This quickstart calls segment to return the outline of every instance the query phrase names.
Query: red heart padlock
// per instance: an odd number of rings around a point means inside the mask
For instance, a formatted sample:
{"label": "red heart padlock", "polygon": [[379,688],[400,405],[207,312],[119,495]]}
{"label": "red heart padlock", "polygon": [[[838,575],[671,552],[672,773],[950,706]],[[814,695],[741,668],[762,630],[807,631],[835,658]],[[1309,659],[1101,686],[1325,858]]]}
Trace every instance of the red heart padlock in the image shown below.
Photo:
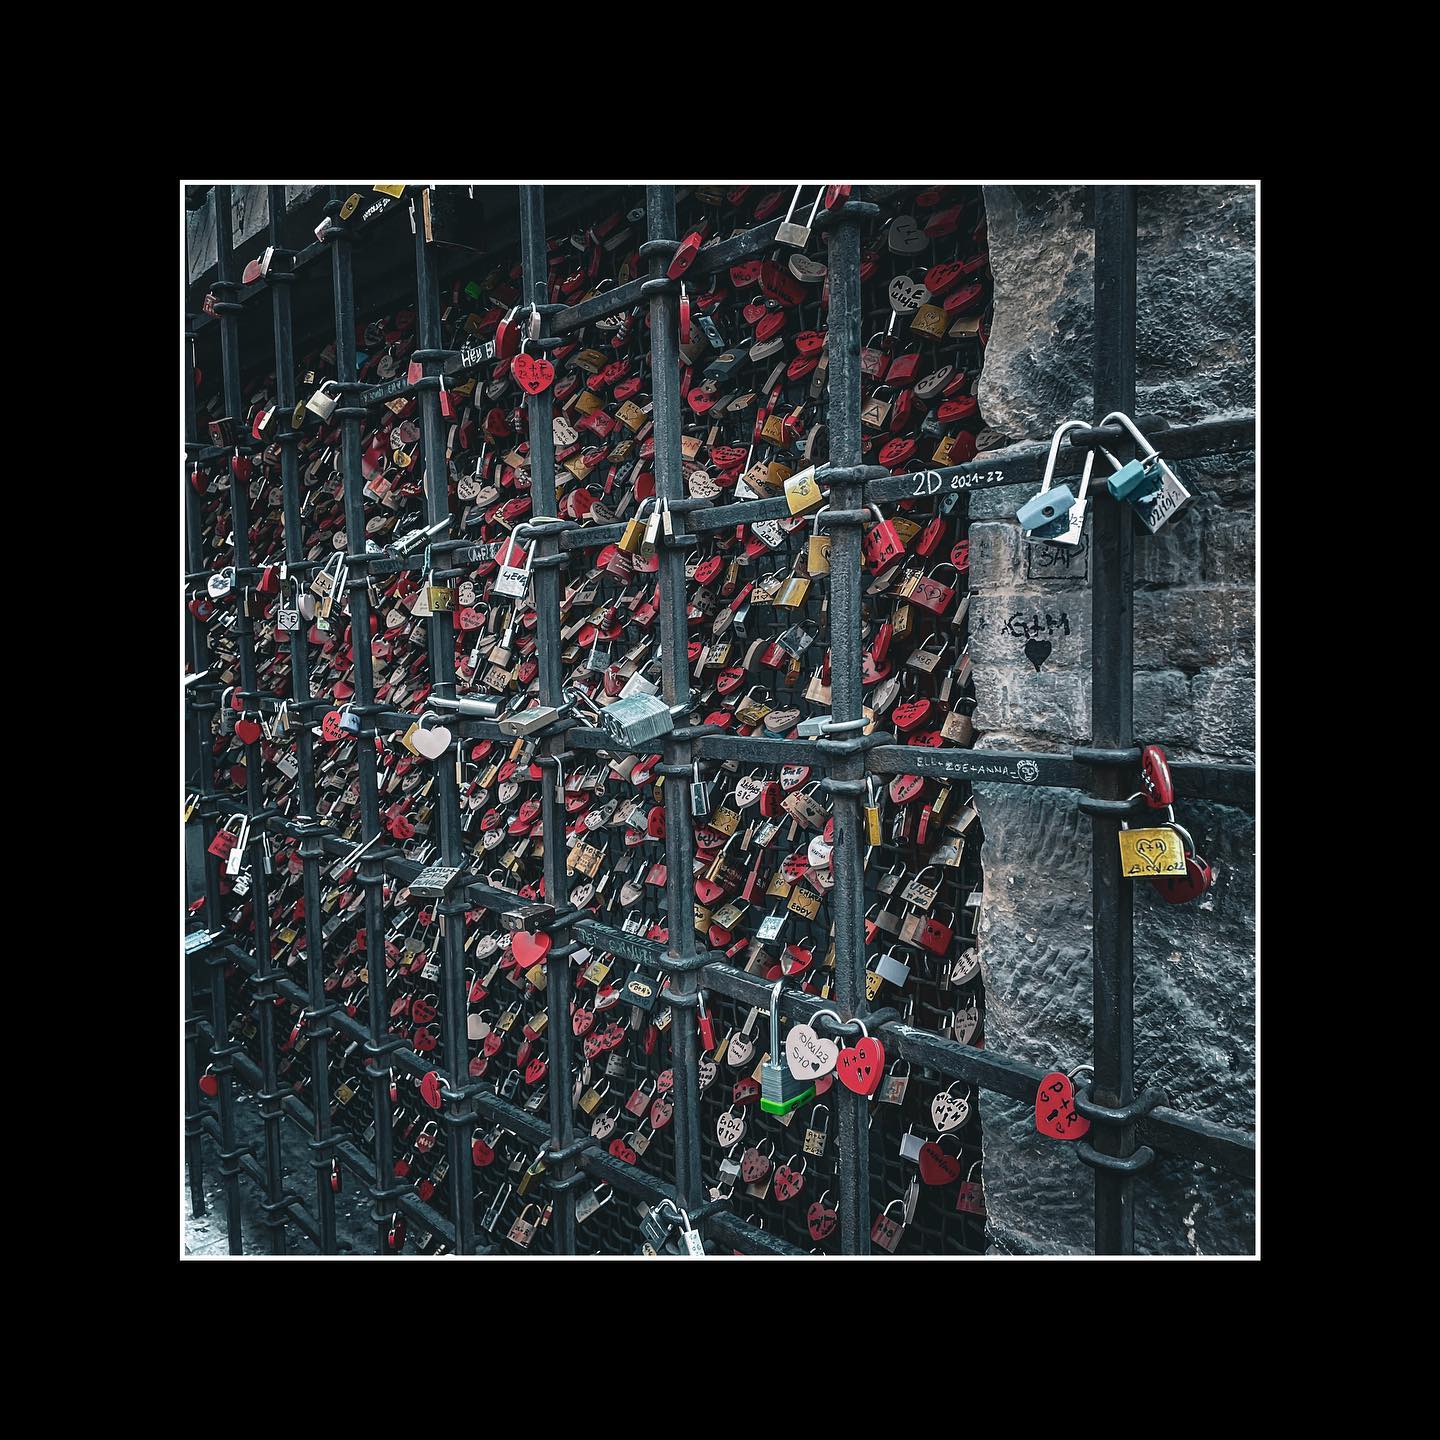
{"label": "red heart padlock", "polygon": [[891,714],[891,719],[897,729],[907,733],[918,728],[930,713],[932,708],[932,702],[927,698],[922,697],[913,701],[907,701],[895,707]]}
{"label": "red heart padlock", "polygon": [[328,741],[338,741],[343,733],[340,729],[340,712],[332,710],[325,715],[322,721],[321,728],[323,738]]}
{"label": "red heart padlock", "polygon": [[553,364],[546,358],[532,356],[523,352],[516,355],[511,362],[510,370],[512,375],[523,390],[530,395],[537,396],[550,386],[553,381],[555,372]]}
{"label": "red heart padlock", "polygon": [[810,1205],[807,1212],[807,1224],[812,1238],[818,1242],[828,1237],[834,1230],[838,1222],[838,1212],[834,1207],[827,1205],[822,1197]]}
{"label": "red heart padlock", "polygon": [[482,1168],[487,1166],[493,1162],[495,1155],[493,1148],[489,1145],[477,1134],[472,1141],[472,1160],[475,1165]]}
{"label": "red heart padlock", "polygon": [[610,1154],[628,1164],[634,1165],[637,1160],[637,1152],[627,1144],[623,1138],[617,1138],[610,1143],[609,1150]]}
{"label": "red heart padlock", "polygon": [[548,1062],[545,1056],[541,1055],[531,1059],[525,1067],[524,1076],[526,1085],[534,1085],[546,1075],[548,1068]]}
{"label": "red heart padlock", "polygon": [[198,1079],[198,1086],[202,1094],[213,1099],[218,1095],[220,1088],[219,1076],[208,1071]]}
{"label": "red heart padlock", "polygon": [[1061,1140],[1077,1140],[1087,1133],[1090,1127],[1089,1122],[1074,1107],[1074,1092],[1071,1080],[1062,1072],[1054,1071],[1044,1076],[1037,1091],[1035,1105],[1035,1121],[1037,1132]]}
{"label": "red heart padlock", "polygon": [[931,1141],[922,1145],[919,1157],[919,1171],[922,1181],[928,1185],[936,1186],[949,1184],[959,1178],[961,1161],[947,1152],[937,1142]]}
{"label": "red heart padlock", "polygon": [[837,1058],[836,1073],[842,1084],[858,1095],[867,1096],[874,1093],[883,1079],[885,1059],[883,1047],[876,1038],[866,1035],[853,1047],[842,1049]]}
{"label": "red heart padlock", "polygon": [[440,1109],[443,1103],[441,1092],[443,1078],[439,1071],[430,1071],[422,1078],[419,1088],[422,1099],[433,1108]]}
{"label": "red heart padlock", "polygon": [[776,1171],[774,1181],[774,1195],[780,1201],[788,1201],[798,1195],[803,1188],[804,1182],[803,1171],[793,1169],[786,1163]]}
{"label": "red heart padlock", "polygon": [[551,948],[552,939],[546,932],[538,932],[533,935],[524,930],[518,930],[513,933],[511,944],[511,953],[523,968],[528,969],[543,959]]}

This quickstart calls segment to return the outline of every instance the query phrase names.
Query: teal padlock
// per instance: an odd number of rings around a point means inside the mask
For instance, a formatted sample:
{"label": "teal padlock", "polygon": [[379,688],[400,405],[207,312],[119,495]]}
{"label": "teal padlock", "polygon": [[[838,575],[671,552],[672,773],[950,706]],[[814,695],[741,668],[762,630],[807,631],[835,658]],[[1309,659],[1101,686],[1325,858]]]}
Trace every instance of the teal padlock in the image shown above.
{"label": "teal padlock", "polygon": [[1020,507],[1017,516],[1021,529],[1031,538],[1044,539],[1065,533],[1069,526],[1068,515],[1076,502],[1076,497],[1067,485],[1061,484],[1041,492]]}
{"label": "teal padlock", "polygon": [[1108,451],[1102,451],[1116,468],[1116,472],[1107,481],[1111,497],[1137,505],[1150,503],[1158,494],[1163,484],[1163,475],[1159,468],[1160,456],[1156,454],[1133,460],[1122,466]]}

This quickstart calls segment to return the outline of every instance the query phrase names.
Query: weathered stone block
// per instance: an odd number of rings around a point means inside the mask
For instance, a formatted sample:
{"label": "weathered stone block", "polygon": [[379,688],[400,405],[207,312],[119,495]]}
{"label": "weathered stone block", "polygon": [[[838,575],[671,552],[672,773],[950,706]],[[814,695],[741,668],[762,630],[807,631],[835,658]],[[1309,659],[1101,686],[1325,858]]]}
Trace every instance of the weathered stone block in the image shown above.
{"label": "weathered stone block", "polygon": [[1134,678],[1133,720],[1135,733],[1141,742],[1184,747],[1192,745],[1196,723],[1188,678],[1180,671],[1166,670],[1155,672],[1137,672]]}
{"label": "weathered stone block", "polygon": [[1019,582],[1021,571],[1021,546],[1019,528],[1011,516],[1010,523],[994,522],[972,523],[969,529],[969,583],[972,590],[1014,588]]}
{"label": "weathered stone block", "polygon": [[1253,664],[1243,663],[1220,670],[1202,672],[1195,677],[1192,685],[1195,716],[1194,730],[1197,744],[1206,754],[1218,758],[1253,759],[1255,738],[1255,700],[1256,680]]}
{"label": "weathered stone block", "polygon": [[1255,557],[1255,516],[1252,510],[1232,510],[1212,507],[1205,514],[1203,527],[1201,576],[1203,580],[1230,585],[1253,584]]}

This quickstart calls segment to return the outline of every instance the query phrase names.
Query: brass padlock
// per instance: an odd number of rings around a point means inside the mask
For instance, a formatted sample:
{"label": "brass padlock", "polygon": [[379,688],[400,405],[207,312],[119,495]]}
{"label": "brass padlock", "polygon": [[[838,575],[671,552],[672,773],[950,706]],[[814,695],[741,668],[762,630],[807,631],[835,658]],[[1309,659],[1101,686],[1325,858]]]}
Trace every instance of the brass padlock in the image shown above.
{"label": "brass padlock", "polygon": [[944,338],[946,331],[948,318],[942,306],[927,303],[920,306],[913,318],[910,326],[912,333],[923,335],[936,340]]}
{"label": "brass padlock", "polygon": [[1185,875],[1186,867],[1182,842],[1176,831],[1166,826],[1128,829],[1123,821],[1119,839],[1122,873],[1127,878],[1151,878],[1168,875]]}
{"label": "brass padlock", "polygon": [[784,492],[787,504],[791,514],[800,514],[823,504],[824,498],[815,477],[815,468],[813,465],[785,479]]}

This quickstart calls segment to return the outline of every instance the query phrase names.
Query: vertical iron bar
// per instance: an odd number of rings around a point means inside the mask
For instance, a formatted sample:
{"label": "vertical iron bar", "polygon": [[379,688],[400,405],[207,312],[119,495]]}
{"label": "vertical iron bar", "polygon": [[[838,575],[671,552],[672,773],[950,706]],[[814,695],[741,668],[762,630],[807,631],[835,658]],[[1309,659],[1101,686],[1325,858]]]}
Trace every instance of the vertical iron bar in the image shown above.
{"label": "vertical iron bar", "polygon": [[[326,1007],[320,874],[323,847],[315,836],[300,839],[305,920],[307,1010],[312,1017],[308,1025],[314,1131],[311,1146],[315,1185],[315,1209],[321,1254],[336,1254],[335,1206],[328,1173],[334,1160],[329,1093],[329,1039],[333,1032],[325,1015],[313,1018]],[[295,277],[288,258],[274,264],[268,277],[272,298],[279,429],[276,436],[281,452],[285,561],[292,566],[305,560],[297,447],[300,431],[290,429],[295,400],[291,285]],[[301,709],[289,732],[296,744],[298,801],[293,813],[316,823],[313,741],[307,710]],[[303,704],[311,699],[308,654],[308,626],[289,633],[292,699]],[[278,250],[286,247],[286,185],[269,186],[270,241]],[[283,604],[292,581],[283,582],[278,604]]]}
{"label": "vertical iron bar", "polygon": [[[202,1122],[203,1103],[198,1087],[200,1038],[196,968],[190,957],[182,957],[185,985],[185,1125],[187,1172],[191,1194],[191,1214],[197,1218],[206,1213],[203,1179],[204,1132]],[[188,751],[187,760],[198,767],[197,792],[202,798],[209,792],[214,758],[208,755],[209,739],[204,722],[204,712],[196,708],[196,697],[187,690],[185,744]],[[189,481],[191,466],[188,460],[182,464],[182,489],[185,505],[185,569],[189,574],[200,571],[202,558],[201,530],[198,499]],[[199,444],[194,377],[193,339],[187,314],[182,363],[185,368],[183,390],[185,414],[184,436],[188,443]],[[191,667],[196,674],[206,668],[206,651],[200,622],[187,611],[185,632]],[[202,848],[212,842],[214,828],[202,802],[197,800],[197,821],[201,830],[202,851],[207,871],[215,860]],[[206,926],[215,926],[217,918],[207,904]],[[185,885],[181,897],[188,911],[189,884]],[[182,765],[182,784],[188,777],[188,765]],[[186,862],[188,868],[189,850],[187,839]],[[188,246],[185,255],[188,275]]]}
{"label": "vertical iron bar", "polygon": [[[229,1253],[243,1254],[240,1209],[239,1163],[236,1152],[230,1058],[226,1054],[218,1067],[221,1140],[225,1153],[221,1159],[221,1174],[225,1177]],[[215,186],[218,276],[213,288],[222,295],[230,295],[240,287],[232,277],[230,193],[228,186]],[[225,413],[233,417],[238,405],[238,335],[232,318],[224,313],[224,307],[234,300],[217,300],[215,308],[221,322],[220,329]],[[227,1046],[237,1044],[231,1034],[224,982],[224,966],[212,960],[211,979],[212,1020],[217,1037],[223,1037]],[[207,866],[207,882],[214,873],[214,910],[207,899],[207,913],[213,915],[212,929],[220,924],[219,866]],[[232,474],[229,489],[232,527],[237,525],[233,505],[236,488]],[[213,773],[213,752],[207,760]]]}
{"label": "vertical iron bar", "polygon": [[[677,298],[669,293],[650,297],[651,390],[653,401],[655,479],[658,499],[674,502],[685,498],[681,450]],[[702,1204],[697,1016],[690,1006],[673,1006],[670,1029],[675,1133],[675,1186],[688,1209]],[[689,961],[696,952],[693,895],[693,828],[686,784],[671,773],[663,788],[666,822],[666,900],[669,955]],[[660,598],[659,623],[664,699],[671,706],[690,703],[685,548],[662,544],[659,572]],[[677,227],[674,186],[647,186],[647,240],[675,240]],[[692,742],[666,735],[662,741],[666,766],[693,764]],[[691,968],[672,977],[669,985],[676,996],[687,997],[697,989],[697,973]],[[666,256],[651,256],[650,277],[663,277],[667,266]],[[685,534],[684,515],[673,516],[675,537]]]}
{"label": "vertical iron bar", "polygon": [[[356,876],[365,893],[366,966],[365,981],[368,988],[370,1041],[363,1047],[368,1058],[366,1073],[371,1082],[374,1124],[375,1183],[371,1189],[372,1217],[377,1227],[377,1253],[387,1254],[388,1213],[381,1205],[390,1203],[394,1189],[393,1116],[389,1092],[388,1040],[389,1014],[383,934],[383,861],[375,853],[386,848],[380,845],[360,858]],[[358,560],[348,581],[351,643],[356,707],[364,719],[356,740],[361,804],[361,842],[367,842],[381,835],[376,756],[374,747],[375,707],[366,563]],[[332,185],[330,203],[336,336],[336,376],[343,386],[357,382],[357,352],[351,240],[347,222],[338,221],[338,191]],[[368,414],[350,392],[342,392],[342,402],[333,413],[342,421],[342,468],[346,540],[351,554],[364,554],[365,522],[360,446],[361,427]]]}
{"label": "vertical iron bar", "polygon": [[[861,463],[860,386],[859,355],[862,325],[859,221],[847,218],[829,231],[829,278],[828,351],[830,358],[827,418],[831,464],[842,468]],[[833,871],[850,883],[837,884],[829,895],[834,909],[837,1006],[844,1015],[863,1015],[867,1010],[865,976],[863,856],[860,795],[841,792],[830,797],[834,824]],[[860,529],[852,525],[832,531],[829,611],[833,718],[840,723],[862,717],[862,570]],[[867,1255],[870,1250],[870,1176],[867,1101],[844,1087],[831,1089],[837,1097],[841,1253]],[[826,766],[827,774],[840,782],[864,782],[863,755],[839,757]],[[835,510],[859,507],[864,492],[858,483],[833,485],[828,502]]]}
{"label": "vertical iron bar", "polygon": [[[444,1059],[454,1088],[468,1086],[467,986],[465,982],[464,915],[468,906],[463,899],[441,899],[436,908],[445,932],[441,949]],[[474,1190],[469,1142],[463,1127],[474,1124],[475,1110],[470,1102],[449,1101],[443,1113],[457,1254],[474,1253]],[[425,388],[419,397],[424,463],[425,525],[430,526],[450,516],[448,472],[438,392]],[[419,348],[440,348],[439,290],[433,253],[426,243],[423,220],[416,203],[423,203],[423,191],[417,190],[411,204],[415,252]],[[448,752],[431,762],[438,798],[440,862],[447,866],[462,865],[461,818],[456,764],[464,743],[456,736],[454,758]],[[449,697],[455,696],[454,612],[440,609],[427,622],[428,657],[433,694]],[[442,366],[426,361],[426,371],[439,375]]]}
{"label": "vertical iron bar", "polygon": [[[251,1003],[259,1035],[264,1090],[258,1097],[264,1128],[266,1199],[273,1206],[282,1199],[283,1173],[274,1027],[275,1018],[270,947],[268,882],[258,856],[262,826],[248,832],[246,848],[252,876],[250,895],[256,968]],[[249,489],[232,471],[230,488],[232,536],[238,598],[234,631],[239,655],[241,692],[246,709],[259,708],[252,614],[253,591],[243,572],[251,565]],[[241,390],[238,325],[240,305],[232,300],[218,305],[226,414],[234,420],[238,440],[243,431],[244,405]],[[230,186],[216,186],[216,209],[219,282],[233,295],[235,284]],[[261,778],[260,741],[258,737],[244,747],[246,774],[246,809],[252,818],[266,807]],[[272,1254],[285,1254],[284,1211],[268,1211],[265,1218]],[[257,455],[254,467],[257,473],[262,469]]]}
{"label": "vertical iron bar", "polygon": [[[1119,818],[1092,814],[1094,1097],[1102,1105],[1123,1106],[1133,1101],[1133,892],[1121,873],[1118,845]],[[1129,506],[1103,499],[1093,508],[1091,745],[1102,748],[1129,748],[1133,743],[1133,647],[1132,606],[1134,521]],[[1136,193],[1131,186],[1095,187],[1095,421],[1114,409],[1135,413]],[[1095,1172],[1095,1247],[1098,1254],[1132,1254],[1134,1246],[1133,1177],[1102,1168]],[[1135,1127],[1096,1123],[1094,1145],[1102,1154],[1129,1155],[1135,1148]],[[1094,768],[1091,794],[1104,799],[1122,799],[1122,767],[1102,764]]]}
{"label": "vertical iron bar", "polygon": [[[572,984],[570,960],[564,958],[547,962],[546,996],[550,1086],[548,1098],[552,1149],[569,1147],[574,1138],[573,1093],[574,1046],[570,1013]],[[560,706],[563,686],[559,612],[561,579],[558,567],[546,566],[533,571],[541,705]],[[527,399],[532,512],[536,519],[558,516],[554,460],[552,387]],[[565,836],[566,818],[557,765],[543,766],[542,789],[544,897],[559,913],[568,910]],[[523,297],[526,303],[544,306],[549,300],[544,188],[534,184],[519,189]],[[567,1188],[556,1195],[552,1224],[554,1254],[573,1255],[576,1247],[575,1191]],[[560,552],[559,541],[530,538],[539,558]],[[542,753],[554,756],[565,750],[563,735],[542,741]],[[555,1166],[555,1179],[565,1179],[574,1172],[573,1160]],[[542,316],[539,336],[546,336],[549,325]]]}

